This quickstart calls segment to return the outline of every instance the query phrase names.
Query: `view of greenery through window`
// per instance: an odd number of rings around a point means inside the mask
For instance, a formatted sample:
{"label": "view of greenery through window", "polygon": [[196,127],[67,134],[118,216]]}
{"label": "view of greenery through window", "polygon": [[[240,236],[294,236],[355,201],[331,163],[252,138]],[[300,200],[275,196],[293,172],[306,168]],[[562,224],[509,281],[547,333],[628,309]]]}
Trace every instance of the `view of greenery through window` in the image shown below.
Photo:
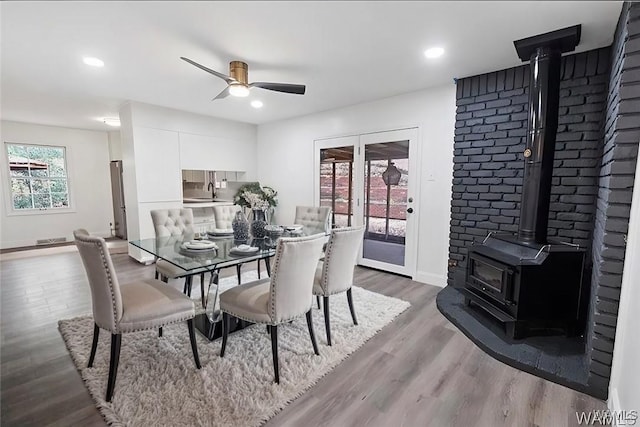
{"label": "view of greenery through window", "polygon": [[24,145],[7,143],[6,147],[11,179],[11,192],[14,209],[19,210],[61,208],[69,207],[69,198],[67,180],[67,172],[64,147],[37,145]]}

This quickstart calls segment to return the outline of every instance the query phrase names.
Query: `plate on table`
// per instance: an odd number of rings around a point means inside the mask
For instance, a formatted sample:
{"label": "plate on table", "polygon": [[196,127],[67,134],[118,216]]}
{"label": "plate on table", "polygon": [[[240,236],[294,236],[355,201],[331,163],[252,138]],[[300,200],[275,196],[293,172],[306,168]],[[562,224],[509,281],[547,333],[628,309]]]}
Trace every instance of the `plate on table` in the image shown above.
{"label": "plate on table", "polygon": [[228,237],[233,235],[233,229],[212,229],[214,230],[210,230],[206,233],[210,236],[215,237]]}
{"label": "plate on table", "polygon": [[240,245],[230,249],[230,253],[236,255],[249,255],[257,253],[260,249],[259,247],[254,247],[247,245]]}
{"label": "plate on table", "polygon": [[285,230],[292,232],[297,232],[302,231],[302,230],[304,226],[299,224],[292,224],[294,225],[290,225],[284,226]]}
{"label": "plate on table", "polygon": [[186,249],[192,251],[208,251],[218,249],[218,246],[214,242],[199,240],[192,240],[194,241],[185,242],[181,245],[183,249]]}

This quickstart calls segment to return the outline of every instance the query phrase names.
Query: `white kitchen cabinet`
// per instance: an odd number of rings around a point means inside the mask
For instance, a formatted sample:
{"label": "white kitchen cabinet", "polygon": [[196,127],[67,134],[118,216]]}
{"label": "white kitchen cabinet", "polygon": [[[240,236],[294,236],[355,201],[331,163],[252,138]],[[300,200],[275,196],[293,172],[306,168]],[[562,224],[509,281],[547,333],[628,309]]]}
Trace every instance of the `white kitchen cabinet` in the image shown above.
{"label": "white kitchen cabinet", "polygon": [[135,162],[139,203],[150,202],[182,201],[182,177],[180,163],[180,149],[179,136],[177,132],[139,127],[133,127],[134,138]]}
{"label": "white kitchen cabinet", "polygon": [[205,170],[232,171],[245,171],[251,173],[257,169],[255,151],[256,153],[256,146],[255,141],[245,141],[209,136],[197,135],[180,132],[180,160],[182,169]]}

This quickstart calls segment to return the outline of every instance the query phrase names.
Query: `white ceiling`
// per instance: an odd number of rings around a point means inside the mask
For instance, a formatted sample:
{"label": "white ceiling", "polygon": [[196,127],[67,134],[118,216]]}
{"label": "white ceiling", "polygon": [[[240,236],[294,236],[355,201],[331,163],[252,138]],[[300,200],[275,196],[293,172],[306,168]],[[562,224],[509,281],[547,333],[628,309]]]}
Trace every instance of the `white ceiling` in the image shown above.
{"label": "white ceiling", "polygon": [[[1,119],[92,129],[112,129],[94,119],[117,115],[122,102],[133,100],[213,116],[257,124],[355,104],[443,84],[452,84],[452,79],[520,65],[511,41],[576,24],[582,24],[582,41],[577,50],[582,51],[610,45],[622,2],[393,2],[371,1],[349,2],[166,2],[4,2],[0,3],[2,45],[1,56]],[[249,63],[249,80],[307,84],[305,96],[287,95],[254,88],[249,98],[230,98],[210,102],[226,83],[178,59],[182,55],[226,74],[230,60],[241,60]],[[428,61],[422,52],[433,45],[446,48],[444,57]],[[105,68],[92,68],[82,64],[82,56],[94,56],[104,60]],[[251,99],[261,99],[265,106],[259,111],[249,106]]]}

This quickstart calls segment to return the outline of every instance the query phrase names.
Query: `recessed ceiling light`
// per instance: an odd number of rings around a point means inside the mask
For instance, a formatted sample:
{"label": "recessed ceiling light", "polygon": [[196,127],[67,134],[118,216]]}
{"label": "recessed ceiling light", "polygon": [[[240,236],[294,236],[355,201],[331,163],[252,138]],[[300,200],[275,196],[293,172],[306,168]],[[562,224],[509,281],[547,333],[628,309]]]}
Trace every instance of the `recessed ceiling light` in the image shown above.
{"label": "recessed ceiling light", "polygon": [[119,127],[120,126],[120,122],[119,118],[103,118],[98,120],[102,121],[105,124],[109,126],[115,127]]}
{"label": "recessed ceiling light", "polygon": [[98,58],[92,57],[83,57],[83,61],[86,65],[94,67],[103,67],[105,62]]}
{"label": "recessed ceiling light", "polygon": [[258,109],[263,107],[263,102],[259,100],[255,100],[251,101],[251,106],[254,108]]}
{"label": "recessed ceiling light", "polygon": [[437,58],[443,55],[445,50],[441,47],[434,47],[427,49],[424,53],[425,56],[430,59]]}

